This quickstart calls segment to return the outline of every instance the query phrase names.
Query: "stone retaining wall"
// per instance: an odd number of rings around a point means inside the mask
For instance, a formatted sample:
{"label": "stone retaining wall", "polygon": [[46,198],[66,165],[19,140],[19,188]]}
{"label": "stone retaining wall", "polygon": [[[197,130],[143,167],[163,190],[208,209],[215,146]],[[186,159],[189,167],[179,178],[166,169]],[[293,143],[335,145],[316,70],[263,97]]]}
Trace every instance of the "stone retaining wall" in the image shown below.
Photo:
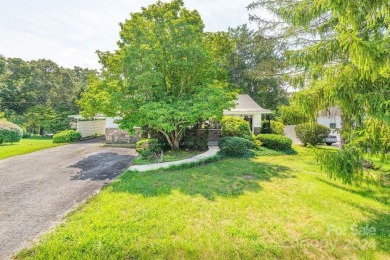
{"label": "stone retaining wall", "polygon": [[105,133],[105,135],[106,143],[110,144],[115,143],[135,143],[142,138],[140,136],[140,131],[139,129],[135,130],[135,132],[132,136],[128,131],[115,128],[106,128]]}

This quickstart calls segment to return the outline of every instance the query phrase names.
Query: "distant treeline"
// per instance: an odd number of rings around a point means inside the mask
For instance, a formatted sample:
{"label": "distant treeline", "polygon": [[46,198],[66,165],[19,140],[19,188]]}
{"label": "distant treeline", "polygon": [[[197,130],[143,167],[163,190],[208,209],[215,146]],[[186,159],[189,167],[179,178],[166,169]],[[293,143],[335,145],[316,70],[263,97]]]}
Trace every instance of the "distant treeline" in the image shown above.
{"label": "distant treeline", "polygon": [[80,111],[76,102],[86,87],[89,75],[98,73],[97,71],[78,67],[71,69],[61,67],[52,61],[43,59],[27,61],[17,58],[6,58],[0,55],[0,118],[4,118],[17,124],[23,127],[25,131],[43,134],[44,130],[51,131],[58,131],[68,128],[68,121],[67,116],[71,114],[76,114]]}

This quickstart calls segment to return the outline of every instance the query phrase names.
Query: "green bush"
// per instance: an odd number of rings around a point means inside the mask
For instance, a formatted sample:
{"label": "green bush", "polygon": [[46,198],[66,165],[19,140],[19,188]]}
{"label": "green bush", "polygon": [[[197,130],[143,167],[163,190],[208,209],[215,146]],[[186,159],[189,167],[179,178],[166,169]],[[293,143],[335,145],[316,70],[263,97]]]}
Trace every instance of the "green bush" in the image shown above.
{"label": "green bush", "polygon": [[250,140],[254,139],[252,137],[252,133],[250,129],[249,124],[248,122],[238,117],[230,116],[224,116],[221,122],[221,131],[222,129],[221,136],[224,137],[233,136],[245,138]]}
{"label": "green bush", "polygon": [[23,130],[17,125],[8,121],[4,120],[0,120],[0,144],[5,143],[12,143],[19,142],[23,135]]}
{"label": "green bush", "polygon": [[157,156],[162,150],[161,145],[158,139],[154,138],[148,138],[150,139],[145,139],[141,140],[136,143],[136,150],[141,157],[145,159],[152,158],[150,157]]}
{"label": "green bush", "polygon": [[279,107],[279,111],[281,114],[281,116],[283,124],[288,125],[295,125],[299,124],[304,123],[308,120],[307,119],[304,113],[299,109],[295,106],[294,105],[290,106],[281,106]]}
{"label": "green bush", "polygon": [[207,150],[208,146],[208,141],[209,133],[207,129],[200,129],[197,127],[193,127],[195,128],[188,129],[186,130],[184,135],[180,143],[180,146],[183,147],[190,149],[197,150]]}
{"label": "green bush", "polygon": [[[284,135],[284,124],[276,121],[272,120],[270,122],[267,120],[263,120],[262,125],[261,132],[265,134],[271,134]],[[269,126],[270,123],[270,128]]]}
{"label": "green bush", "polygon": [[254,144],[250,141],[247,139],[240,137],[224,137],[220,139],[218,143],[220,150],[221,153],[226,156],[239,157],[241,157],[247,155],[249,151],[249,149],[253,148]]}
{"label": "green bush", "polygon": [[328,127],[315,123],[302,123],[304,124],[300,124],[295,127],[296,136],[302,143],[305,147],[308,143],[314,146],[318,144],[323,143],[325,138],[329,135],[330,130]]}
{"label": "green bush", "polygon": [[78,132],[74,130],[65,130],[58,133],[53,136],[53,143],[65,143],[76,142],[81,140],[81,134]]}
{"label": "green bush", "polygon": [[22,138],[26,139],[31,137],[31,133],[24,131],[23,130],[23,134]]}
{"label": "green bush", "polygon": [[260,141],[261,141],[262,145],[270,149],[283,151],[291,149],[292,141],[290,138],[284,136],[273,134],[260,134],[255,138]]}

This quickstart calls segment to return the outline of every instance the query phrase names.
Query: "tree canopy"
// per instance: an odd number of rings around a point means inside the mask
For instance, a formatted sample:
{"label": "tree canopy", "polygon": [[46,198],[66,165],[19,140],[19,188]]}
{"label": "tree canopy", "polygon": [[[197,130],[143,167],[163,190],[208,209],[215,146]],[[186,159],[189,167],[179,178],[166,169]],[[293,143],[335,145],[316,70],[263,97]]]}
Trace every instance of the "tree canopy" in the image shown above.
{"label": "tree canopy", "polygon": [[42,134],[45,128],[52,131],[68,128],[67,115],[78,113],[79,109],[76,103],[81,93],[85,88],[88,75],[97,73],[92,70],[85,69],[77,67],[70,69],[62,68],[52,61],[43,59],[32,61],[27,61],[17,58],[7,58],[0,56],[0,110],[7,119],[32,130],[39,129]]}
{"label": "tree canopy", "polygon": [[172,148],[176,149],[185,130],[198,122],[214,117],[221,117],[224,110],[233,105],[234,95],[224,89],[226,82],[213,56],[211,48],[206,43],[206,35],[203,30],[204,25],[197,10],[191,11],[185,8],[182,0],[176,0],[169,3],[164,3],[160,1],[145,8],[140,12],[132,13],[130,18],[121,24],[120,39],[118,43],[119,49],[114,52],[98,52],[100,62],[103,66],[101,78],[95,78],[82,98],[80,104],[85,114],[90,115],[101,112],[109,116],[121,116],[120,124],[122,128],[131,129],[135,126],[147,126],[163,134]]}
{"label": "tree canopy", "polygon": [[[302,90],[297,93],[296,101],[310,117],[316,117],[319,111],[336,105],[342,109],[343,131],[349,145],[348,149],[361,149],[356,141],[356,130],[363,132],[367,130],[365,121],[371,118],[379,125],[390,125],[390,36],[389,32],[390,20],[390,2],[386,0],[370,1],[372,0],[352,1],[315,0],[293,0],[289,1],[271,0],[256,0],[248,8],[255,10],[259,8],[264,9],[271,13],[273,20],[268,20],[263,17],[252,16],[252,20],[257,21],[264,32],[270,33],[282,40],[289,45],[289,50],[286,54],[289,61],[293,84]],[[385,146],[378,145],[365,151],[378,152],[372,149],[381,149]],[[388,136],[380,136],[382,140],[387,140]],[[351,156],[357,153],[345,151]]]}

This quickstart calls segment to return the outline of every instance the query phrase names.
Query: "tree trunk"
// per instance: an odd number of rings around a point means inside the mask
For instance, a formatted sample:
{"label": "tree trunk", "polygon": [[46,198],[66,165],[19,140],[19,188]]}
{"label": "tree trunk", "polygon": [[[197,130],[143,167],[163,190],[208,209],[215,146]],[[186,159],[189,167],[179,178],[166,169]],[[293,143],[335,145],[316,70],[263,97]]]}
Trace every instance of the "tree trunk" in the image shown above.
{"label": "tree trunk", "polygon": [[344,129],[345,125],[343,112],[341,110],[340,113],[340,141],[339,148],[342,150],[344,150],[345,146],[345,140],[342,134],[343,134]]}
{"label": "tree trunk", "polygon": [[172,144],[171,149],[174,150],[179,150],[180,138],[180,137],[177,130],[176,129],[173,133],[172,131],[171,138],[171,142]]}
{"label": "tree trunk", "polygon": [[162,130],[159,131],[166,137],[166,138],[172,150],[178,150],[179,148],[180,141],[181,139],[181,135],[177,133],[179,132],[177,131],[175,131],[170,134],[170,135],[164,131]]}
{"label": "tree trunk", "polygon": [[44,135],[44,127],[40,127],[40,130],[39,131],[41,136],[43,137]]}

